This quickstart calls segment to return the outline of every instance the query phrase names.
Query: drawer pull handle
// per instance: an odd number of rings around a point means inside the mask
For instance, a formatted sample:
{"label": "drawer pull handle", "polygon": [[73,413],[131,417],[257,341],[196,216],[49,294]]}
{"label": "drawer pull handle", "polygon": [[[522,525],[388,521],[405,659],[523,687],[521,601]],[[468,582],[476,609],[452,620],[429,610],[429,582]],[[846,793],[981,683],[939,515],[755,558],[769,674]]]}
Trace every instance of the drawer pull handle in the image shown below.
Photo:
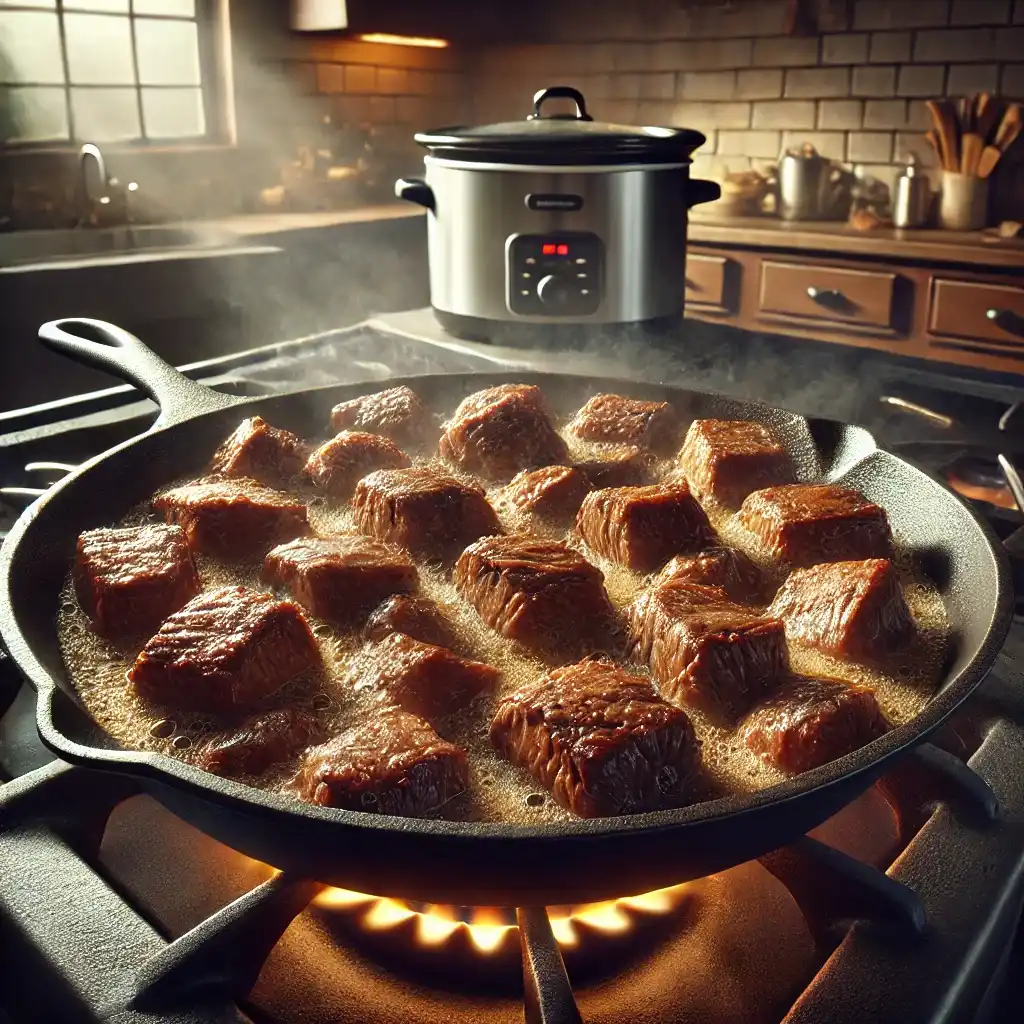
{"label": "drawer pull handle", "polygon": [[905,412],[913,414],[930,421],[944,429],[952,428],[955,422],[951,417],[897,396],[884,395],[879,398],[880,403],[891,406]]}
{"label": "drawer pull handle", "polygon": [[806,290],[807,296],[813,301],[824,308],[841,313],[852,313],[858,308],[856,304],[850,300],[838,289],[820,289],[814,286],[809,286]]}
{"label": "drawer pull handle", "polygon": [[1024,318],[1011,310],[996,308],[989,308],[986,313],[986,318],[997,326],[1009,333],[1024,338]]}

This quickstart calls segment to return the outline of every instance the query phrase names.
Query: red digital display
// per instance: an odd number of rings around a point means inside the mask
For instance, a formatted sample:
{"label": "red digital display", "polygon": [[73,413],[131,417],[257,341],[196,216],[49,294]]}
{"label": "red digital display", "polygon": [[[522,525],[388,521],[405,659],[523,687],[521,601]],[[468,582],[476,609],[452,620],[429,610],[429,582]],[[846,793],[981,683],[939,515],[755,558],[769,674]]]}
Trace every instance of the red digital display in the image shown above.
{"label": "red digital display", "polygon": [[564,256],[569,254],[569,246],[566,244],[559,244],[557,247],[557,255],[561,255]]}
{"label": "red digital display", "polygon": [[542,255],[556,255],[556,244],[543,244],[542,249]]}

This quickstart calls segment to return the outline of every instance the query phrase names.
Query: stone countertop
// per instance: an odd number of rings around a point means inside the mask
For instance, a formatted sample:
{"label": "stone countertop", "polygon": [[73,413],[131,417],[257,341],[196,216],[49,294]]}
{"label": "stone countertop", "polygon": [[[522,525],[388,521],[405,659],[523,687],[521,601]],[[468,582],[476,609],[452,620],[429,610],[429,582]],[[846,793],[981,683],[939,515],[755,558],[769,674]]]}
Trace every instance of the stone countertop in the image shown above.
{"label": "stone countertop", "polygon": [[286,232],[300,231],[421,216],[426,212],[422,209],[407,202],[384,203],[338,210],[301,212],[266,212],[237,215],[195,222],[196,227],[214,227],[239,237],[263,237]]}

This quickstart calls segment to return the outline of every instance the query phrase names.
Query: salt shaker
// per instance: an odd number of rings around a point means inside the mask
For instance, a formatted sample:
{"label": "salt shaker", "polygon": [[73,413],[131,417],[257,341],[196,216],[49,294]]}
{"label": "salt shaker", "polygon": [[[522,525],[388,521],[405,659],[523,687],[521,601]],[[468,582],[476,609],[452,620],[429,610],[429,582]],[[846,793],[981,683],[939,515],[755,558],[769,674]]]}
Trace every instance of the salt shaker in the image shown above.
{"label": "salt shaker", "polygon": [[920,172],[915,155],[911,154],[908,158],[906,167],[896,181],[895,198],[893,205],[893,221],[896,227],[914,228],[924,225],[927,219],[931,196],[930,184],[927,175]]}

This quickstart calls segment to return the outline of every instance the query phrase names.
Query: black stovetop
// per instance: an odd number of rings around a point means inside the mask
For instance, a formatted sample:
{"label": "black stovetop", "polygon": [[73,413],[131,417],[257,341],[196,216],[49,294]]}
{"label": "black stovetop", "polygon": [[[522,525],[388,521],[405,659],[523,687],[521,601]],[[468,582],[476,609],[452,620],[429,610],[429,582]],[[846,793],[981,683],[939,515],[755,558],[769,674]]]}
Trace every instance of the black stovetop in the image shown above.
{"label": "black stovetop", "polygon": [[[787,1021],[929,1022],[1019,1019],[1024,1003],[1000,981],[1016,974],[1020,955],[1013,943],[1024,890],[1024,624],[1019,620],[989,679],[952,723],[876,788],[802,843],[692,885],[684,914],[632,944],[612,946],[613,963],[563,950],[575,992],[571,998],[544,914],[520,910],[529,1020],[573,1020],[574,1000],[586,1021]],[[34,695],[0,659],[0,1024],[58,1021],[237,1022],[522,1021],[523,993],[515,942],[511,977],[486,960],[458,968],[430,956],[396,958],[347,918],[327,912],[308,881],[279,877],[200,834],[127,783],[53,762],[34,733]],[[607,374],[678,380],[820,415],[867,423],[884,443],[917,445],[912,454],[934,469],[953,449],[992,450],[1007,439],[997,420],[1018,399],[1006,383],[916,376],[858,361],[859,376],[820,385],[822,366],[781,367],[771,339],[720,342],[673,353],[652,350],[627,360],[617,351],[557,353],[504,350],[448,340],[418,312],[195,366],[191,375],[237,392],[254,394],[339,380],[369,381],[421,372],[464,372],[505,366]],[[72,465],[145,428],[156,410],[125,387],[0,417],[0,485],[37,490]],[[877,401],[885,393],[951,417],[952,427]],[[1002,535],[1009,535],[1021,517],[992,509]],[[7,495],[8,514],[13,516],[31,495]],[[831,355],[826,361],[838,378],[854,371]],[[555,1001],[561,1015],[542,1018],[540,1003]],[[533,982],[544,999],[529,1001]]]}

